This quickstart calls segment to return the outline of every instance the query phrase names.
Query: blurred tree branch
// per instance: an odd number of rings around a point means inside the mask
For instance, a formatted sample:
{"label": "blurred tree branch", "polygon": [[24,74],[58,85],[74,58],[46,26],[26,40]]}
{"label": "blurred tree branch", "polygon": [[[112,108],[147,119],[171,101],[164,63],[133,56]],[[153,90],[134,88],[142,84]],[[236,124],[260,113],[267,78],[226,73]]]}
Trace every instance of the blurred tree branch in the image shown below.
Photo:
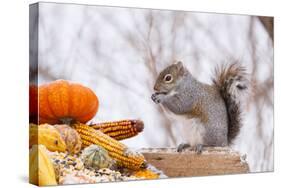
{"label": "blurred tree branch", "polygon": [[260,21],[269,35],[273,43],[274,39],[274,22],[273,17],[268,17],[260,16],[258,17]]}

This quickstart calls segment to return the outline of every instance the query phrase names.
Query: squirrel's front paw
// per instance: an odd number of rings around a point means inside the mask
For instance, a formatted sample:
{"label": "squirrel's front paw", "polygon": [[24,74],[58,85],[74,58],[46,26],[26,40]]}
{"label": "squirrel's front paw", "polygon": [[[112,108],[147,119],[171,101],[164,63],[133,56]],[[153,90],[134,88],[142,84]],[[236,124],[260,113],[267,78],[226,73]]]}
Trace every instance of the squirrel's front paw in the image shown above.
{"label": "squirrel's front paw", "polygon": [[152,93],[151,99],[157,104],[162,102],[165,96],[164,94],[160,93],[154,93],[153,95]]}

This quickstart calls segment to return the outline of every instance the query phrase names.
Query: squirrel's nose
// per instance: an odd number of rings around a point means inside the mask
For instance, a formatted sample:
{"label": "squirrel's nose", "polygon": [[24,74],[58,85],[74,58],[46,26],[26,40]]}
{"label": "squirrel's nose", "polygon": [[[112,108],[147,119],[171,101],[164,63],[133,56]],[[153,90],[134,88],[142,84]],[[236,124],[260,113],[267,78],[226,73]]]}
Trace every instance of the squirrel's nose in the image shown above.
{"label": "squirrel's nose", "polygon": [[155,90],[153,91],[158,91],[158,89],[157,85],[154,85],[153,89]]}

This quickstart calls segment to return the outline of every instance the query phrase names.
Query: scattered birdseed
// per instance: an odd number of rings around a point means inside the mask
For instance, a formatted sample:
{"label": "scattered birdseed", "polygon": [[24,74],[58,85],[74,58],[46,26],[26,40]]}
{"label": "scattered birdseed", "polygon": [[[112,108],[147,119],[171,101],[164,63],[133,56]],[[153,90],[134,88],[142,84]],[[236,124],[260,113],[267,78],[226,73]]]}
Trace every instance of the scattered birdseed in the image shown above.
{"label": "scattered birdseed", "polygon": [[[48,151],[48,153],[54,166],[56,177],[58,184],[75,184],[88,183],[111,182],[121,181],[138,180],[146,178],[133,176],[131,171],[126,169],[114,169],[104,168],[96,170],[92,168],[85,168],[80,156],[81,156],[81,152],[77,154],[73,155],[67,153],[57,152],[52,152]],[[161,171],[157,171],[157,174],[162,172]],[[164,176],[158,176],[161,177],[166,177]],[[157,170],[156,168],[152,170]]]}

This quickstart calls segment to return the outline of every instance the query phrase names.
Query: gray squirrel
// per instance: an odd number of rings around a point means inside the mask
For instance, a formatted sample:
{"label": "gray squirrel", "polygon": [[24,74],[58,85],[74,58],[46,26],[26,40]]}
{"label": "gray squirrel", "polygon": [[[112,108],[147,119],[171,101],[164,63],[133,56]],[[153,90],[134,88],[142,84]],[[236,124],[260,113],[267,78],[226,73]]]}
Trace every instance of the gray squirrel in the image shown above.
{"label": "gray squirrel", "polygon": [[241,98],[248,91],[250,86],[247,76],[246,69],[236,62],[227,65],[221,66],[215,69],[215,76],[212,80],[213,84],[209,85],[198,81],[183,65],[182,62],[178,61],[164,69],[158,76],[154,86],[155,93],[151,96],[152,100],[157,104],[159,103],[166,109],[175,116],[190,119],[197,119],[196,123],[190,127],[188,141],[181,144],[177,147],[178,153],[182,151],[189,146],[199,154],[203,151],[203,146],[227,146],[232,143],[234,139],[238,134],[242,124],[241,113],[242,113]]}

